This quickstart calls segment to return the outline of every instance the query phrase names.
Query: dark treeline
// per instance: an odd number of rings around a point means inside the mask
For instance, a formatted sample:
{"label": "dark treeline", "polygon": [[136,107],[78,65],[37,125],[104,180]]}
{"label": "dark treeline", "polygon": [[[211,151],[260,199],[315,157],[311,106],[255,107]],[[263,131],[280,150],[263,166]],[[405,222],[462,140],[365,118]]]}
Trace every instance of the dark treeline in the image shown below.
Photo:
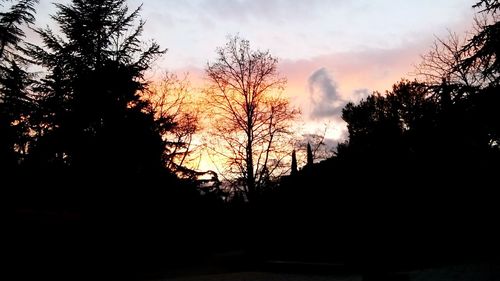
{"label": "dark treeline", "polygon": [[[498,231],[494,222],[498,220],[499,209],[497,199],[498,173],[500,166],[499,76],[498,59],[499,44],[498,1],[481,1],[474,7],[480,10],[476,24],[477,32],[463,45],[451,52],[453,42],[438,41],[438,52],[425,57],[420,72],[429,78],[422,82],[403,80],[384,94],[374,93],[357,104],[348,103],[342,111],[342,118],[347,123],[349,138],[338,146],[334,157],[313,165],[307,165],[298,173],[282,180],[280,188],[265,205],[280,214],[267,225],[279,233],[269,246],[275,248],[278,257],[289,250],[295,255],[319,259],[340,259],[368,270],[411,267],[453,262],[498,258],[499,250]],[[308,241],[297,245],[295,241]]]}
{"label": "dark treeline", "polygon": [[[68,5],[56,4],[57,11],[53,18],[58,29],[33,27],[37,0],[0,2],[4,6],[0,21],[0,173],[8,219],[3,226],[8,235],[3,239],[11,272],[21,279],[43,276],[65,279],[101,279],[139,278],[200,262],[214,252],[244,249],[248,255],[248,265],[271,259],[338,262],[365,270],[384,270],[495,257],[499,252],[496,225],[499,211],[496,190],[500,168],[499,45],[498,1],[481,1],[475,6],[478,10],[477,32],[451,55],[456,61],[438,59],[450,55],[444,51],[425,58],[435,68],[422,68],[426,81],[400,81],[384,94],[374,93],[357,104],[348,103],[341,114],[348,127],[349,139],[338,145],[336,155],[316,164],[309,145],[306,166],[299,168],[293,151],[291,175],[272,180],[266,172],[266,187],[251,195],[253,200],[233,194],[230,201],[217,181],[214,189],[204,189],[196,178],[197,172],[182,166],[184,177],[169,168],[171,142],[162,137],[180,125],[173,116],[157,116],[151,103],[142,94],[150,87],[144,76],[154,61],[166,51],[152,41],[148,45],[140,37],[144,23],[139,18],[140,9],[129,10],[124,0],[74,0]],[[24,30],[31,27],[43,41],[39,46],[25,41]]]}
{"label": "dark treeline", "polygon": [[[69,5],[55,4],[58,12],[53,16],[58,30],[32,27],[37,0],[16,1],[1,14],[0,131],[0,169],[2,185],[12,224],[3,226],[9,232],[4,241],[8,245],[7,260],[14,265],[12,274],[20,278],[59,277],[63,279],[129,277],[157,270],[159,265],[180,263],[215,245],[209,244],[211,233],[206,230],[213,226],[206,217],[215,219],[218,206],[216,200],[206,209],[208,197],[201,198],[193,181],[179,178],[166,167],[168,144],[161,136],[178,126],[169,115],[156,118],[149,102],[141,97],[141,91],[147,90],[148,83],[143,76],[154,60],[166,52],[153,42],[147,44],[139,39],[145,23],[139,19],[139,9],[129,11],[124,0],[94,1],[73,1]],[[28,25],[44,40],[40,46],[24,42],[24,31]],[[36,67],[42,68],[44,73],[32,73]]]}

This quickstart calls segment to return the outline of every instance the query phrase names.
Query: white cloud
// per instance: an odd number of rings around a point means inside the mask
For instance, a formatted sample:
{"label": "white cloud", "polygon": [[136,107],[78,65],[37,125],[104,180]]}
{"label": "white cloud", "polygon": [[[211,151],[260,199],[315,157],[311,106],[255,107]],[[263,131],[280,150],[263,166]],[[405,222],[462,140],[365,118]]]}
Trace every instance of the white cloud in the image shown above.
{"label": "white cloud", "polygon": [[310,116],[312,119],[331,118],[339,115],[346,102],[339,95],[337,84],[332,77],[326,68],[320,68],[311,75],[308,80],[308,84],[310,99],[310,103],[311,107]]}

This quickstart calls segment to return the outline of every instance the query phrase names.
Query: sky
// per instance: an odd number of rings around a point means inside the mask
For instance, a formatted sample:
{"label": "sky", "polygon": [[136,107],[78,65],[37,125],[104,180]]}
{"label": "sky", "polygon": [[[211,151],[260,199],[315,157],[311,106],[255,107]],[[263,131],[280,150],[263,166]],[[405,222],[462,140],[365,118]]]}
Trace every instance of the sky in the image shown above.
{"label": "sky", "polygon": [[[214,61],[216,47],[225,45],[228,35],[236,35],[249,40],[253,49],[269,50],[271,54],[279,58],[279,72],[289,80],[285,93],[302,112],[301,123],[305,133],[323,132],[326,126],[326,137],[333,143],[346,138],[346,128],[340,117],[342,108],[349,101],[358,101],[374,91],[385,91],[402,78],[415,78],[410,75],[421,56],[428,51],[436,37],[444,38],[451,31],[462,34],[471,27],[474,13],[472,6],[477,0],[257,0],[128,0],[128,6],[133,9],[143,3],[141,16],[146,21],[144,39],[153,39],[168,50],[165,56],[156,62],[155,71],[162,72],[166,70],[180,74],[188,72],[194,88],[202,88],[204,84],[204,69],[208,61]],[[53,25],[48,15],[54,12],[52,2],[41,0],[37,22],[38,26]]]}
{"label": "sky", "polygon": [[[301,111],[306,130],[323,131],[326,123],[329,138],[337,139],[346,137],[345,126],[340,119],[341,109],[349,101],[357,101],[376,90],[384,92],[403,77],[408,77],[424,53],[429,49],[436,36],[445,38],[449,30],[461,34],[471,26],[474,11],[471,7],[477,0],[253,0],[148,0],[143,3],[142,17],[146,19],[145,38],[152,38],[168,49],[166,56],[157,62],[159,68],[180,73],[189,72],[195,86],[203,87],[203,70],[207,62],[215,60],[215,49],[225,43],[228,35],[237,34],[250,41],[252,48],[270,51],[272,55],[279,57],[279,71],[289,80],[285,93]],[[141,0],[128,1],[131,8],[141,4]]]}
{"label": "sky", "polygon": [[[294,104],[301,107],[304,121],[320,122],[337,118],[346,101],[356,101],[375,90],[384,91],[403,77],[407,77],[419,61],[419,57],[428,50],[436,36],[445,37],[449,29],[460,34],[471,26],[474,11],[471,7],[477,0],[255,0],[128,0],[128,6],[134,8],[143,4],[141,16],[146,20],[144,39],[153,39],[169,51],[157,64],[156,69],[181,73],[189,72],[195,86],[203,86],[203,70],[207,62],[215,60],[215,49],[225,43],[228,35],[238,35],[250,41],[252,48],[266,50],[280,59],[279,70],[288,79],[287,94]],[[41,0],[37,20],[39,26],[52,25],[49,15],[54,13],[53,2]]]}

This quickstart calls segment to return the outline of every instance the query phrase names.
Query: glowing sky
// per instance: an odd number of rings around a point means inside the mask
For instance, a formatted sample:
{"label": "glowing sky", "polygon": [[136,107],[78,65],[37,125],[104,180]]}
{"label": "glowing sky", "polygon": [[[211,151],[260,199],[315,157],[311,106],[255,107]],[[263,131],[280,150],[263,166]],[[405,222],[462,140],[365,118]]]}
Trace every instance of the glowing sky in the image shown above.
{"label": "glowing sky", "polygon": [[[327,121],[332,127],[328,134],[332,138],[339,138],[343,132],[343,126],[339,121],[339,114],[342,107],[349,100],[356,101],[375,90],[383,91],[410,72],[419,61],[419,56],[429,48],[435,36],[444,37],[450,29],[460,34],[470,27],[474,12],[471,7],[477,0],[258,0],[131,0],[127,3],[132,8],[143,3],[142,17],[146,20],[144,37],[156,40],[162,47],[169,48],[166,56],[157,62],[156,69],[167,69],[174,72],[190,72],[195,87],[202,86],[203,69],[207,62],[215,58],[215,47],[225,44],[227,34],[237,34],[249,40],[254,48],[269,49],[272,54],[280,58],[280,71],[288,80],[287,94],[297,106],[301,107],[307,128],[320,127]],[[50,2],[41,0],[38,19],[40,27],[51,23],[46,14],[55,11]]]}
{"label": "glowing sky", "polygon": [[[471,25],[475,0],[269,0],[148,0],[144,2],[142,15],[147,21],[145,37],[153,38],[169,50],[166,56],[157,64],[172,71],[189,71],[193,80],[199,86],[207,60],[214,60],[216,47],[225,44],[227,34],[239,34],[250,41],[254,48],[269,49],[272,54],[280,58],[280,70],[288,79],[287,95],[302,109],[303,117],[308,127],[321,126],[326,122],[330,123],[329,137],[336,138],[342,134],[342,126],[338,121],[341,108],[349,100],[357,100],[374,90],[383,91],[413,70],[413,65],[418,63],[420,55],[426,52],[436,36],[444,37],[451,30],[461,33]],[[131,6],[139,5],[140,1],[130,1]]]}

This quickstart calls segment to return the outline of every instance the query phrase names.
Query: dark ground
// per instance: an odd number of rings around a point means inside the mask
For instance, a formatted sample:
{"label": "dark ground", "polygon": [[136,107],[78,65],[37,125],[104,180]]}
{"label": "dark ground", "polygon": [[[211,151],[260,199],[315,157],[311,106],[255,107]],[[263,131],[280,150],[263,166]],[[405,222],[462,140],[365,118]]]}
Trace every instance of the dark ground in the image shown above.
{"label": "dark ground", "polygon": [[480,263],[451,265],[422,269],[418,269],[388,273],[376,273],[364,274],[357,272],[342,271],[338,266],[332,266],[329,271],[327,265],[299,264],[288,264],[291,268],[268,266],[265,271],[252,271],[217,273],[213,272],[216,268],[212,268],[212,274],[207,268],[196,273],[196,270],[189,272],[178,272],[156,280],[193,281],[277,281],[285,280],[290,281],[324,281],[328,280],[337,281],[379,280],[392,281],[489,281],[500,280],[500,262],[482,262]]}

